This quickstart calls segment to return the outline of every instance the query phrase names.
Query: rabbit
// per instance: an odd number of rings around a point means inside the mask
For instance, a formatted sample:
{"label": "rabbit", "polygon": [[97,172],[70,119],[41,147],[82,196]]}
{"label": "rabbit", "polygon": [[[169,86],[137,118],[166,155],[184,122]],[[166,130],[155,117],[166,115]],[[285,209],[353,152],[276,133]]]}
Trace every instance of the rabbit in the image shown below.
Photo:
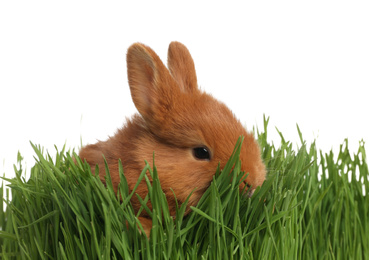
{"label": "rabbit", "polygon": [[[168,70],[153,49],[138,42],[130,46],[127,52],[127,74],[132,99],[139,113],[128,119],[124,126],[106,141],[102,141],[82,147],[79,153],[80,158],[85,161],[93,168],[99,164],[100,177],[103,182],[105,171],[103,155],[108,165],[115,191],[120,181],[118,169],[118,160],[121,159],[125,176],[130,190],[134,187],[147,159],[152,166],[153,152],[155,152],[155,163],[162,188],[167,198],[170,214],[175,217],[175,200],[172,190],[175,194],[179,204],[183,203],[192,191],[186,210],[186,214],[190,212],[189,206],[195,206],[205,191],[209,187],[219,163],[222,170],[231,155],[237,140],[240,136],[244,136],[240,157],[242,168],[245,174],[249,173],[241,188],[247,184],[249,195],[264,182],[266,174],[265,166],[262,160],[259,146],[253,135],[247,132],[240,122],[226,105],[199,89],[193,60],[187,48],[179,42],[172,42],[169,47],[168,54]],[[141,223],[147,236],[149,237],[152,223],[147,213],[143,212],[140,218]],[[143,199],[147,194],[147,187],[144,179],[139,185],[136,191]],[[142,206],[134,195],[130,201],[136,211]]]}

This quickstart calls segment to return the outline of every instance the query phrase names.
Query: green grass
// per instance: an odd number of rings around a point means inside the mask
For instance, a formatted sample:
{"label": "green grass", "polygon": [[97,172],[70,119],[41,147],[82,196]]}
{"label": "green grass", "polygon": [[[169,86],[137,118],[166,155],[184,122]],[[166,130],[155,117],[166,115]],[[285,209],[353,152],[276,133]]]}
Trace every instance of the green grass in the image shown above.
{"label": "green grass", "polygon": [[[153,206],[152,212],[146,208],[152,216],[153,226],[150,239],[140,232],[138,219],[129,201],[136,193],[128,193],[122,167],[120,169],[121,180],[118,196],[114,192],[108,175],[106,188],[96,176],[92,175],[89,166],[78,159],[76,164],[72,161],[73,154],[62,150],[53,159],[38,147],[34,147],[38,161],[32,169],[30,179],[26,182],[20,162],[14,179],[5,179],[10,182],[9,188],[1,187],[0,194],[7,194],[3,199],[7,205],[6,209],[0,207],[0,259],[369,259],[369,179],[368,167],[363,142],[355,155],[349,153],[346,139],[337,157],[331,152],[324,154],[316,149],[315,143],[306,145],[298,128],[301,141],[300,147],[295,151],[291,143],[286,141],[280,132],[281,144],[276,146],[267,142],[267,120],[265,120],[264,131],[257,134],[268,171],[267,181],[249,198],[239,193],[237,182],[241,179],[238,142],[235,152],[222,172],[217,171],[211,184],[199,203],[188,216],[184,216],[184,206],[178,208],[176,218],[170,217],[165,197],[162,191],[155,167],[147,164],[141,175],[149,187],[149,198],[142,198],[143,205],[150,199]],[[150,183],[145,173],[150,174],[154,180]],[[10,191],[13,200],[6,199]]]}

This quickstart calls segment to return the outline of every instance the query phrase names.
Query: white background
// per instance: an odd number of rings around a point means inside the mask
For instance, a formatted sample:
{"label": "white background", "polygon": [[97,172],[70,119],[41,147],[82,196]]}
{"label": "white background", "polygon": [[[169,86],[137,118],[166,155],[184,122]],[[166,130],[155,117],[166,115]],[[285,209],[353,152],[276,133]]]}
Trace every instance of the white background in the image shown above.
{"label": "white background", "polygon": [[85,144],[106,139],[136,111],[130,97],[126,74],[125,54],[128,47],[135,42],[142,42],[152,47],[165,62],[168,44],[174,40],[183,42],[189,49],[195,61],[199,84],[202,88],[227,104],[250,130],[255,126],[263,128],[263,114],[270,117],[269,138],[276,143],[280,141],[275,126],[294,144],[299,144],[296,126],[298,122],[305,138],[309,143],[316,139],[319,147],[326,152],[333,148],[336,152],[345,138],[349,138],[350,148],[355,152],[362,137],[369,143],[368,103],[369,67],[369,1],[255,1],[244,3],[240,1],[140,1],[123,2],[113,1],[0,1],[0,174],[11,178],[18,149],[25,158],[27,170],[35,163],[29,140],[46,148],[51,154],[55,153],[54,144],[60,148],[66,143],[67,148],[79,148],[81,141]]}

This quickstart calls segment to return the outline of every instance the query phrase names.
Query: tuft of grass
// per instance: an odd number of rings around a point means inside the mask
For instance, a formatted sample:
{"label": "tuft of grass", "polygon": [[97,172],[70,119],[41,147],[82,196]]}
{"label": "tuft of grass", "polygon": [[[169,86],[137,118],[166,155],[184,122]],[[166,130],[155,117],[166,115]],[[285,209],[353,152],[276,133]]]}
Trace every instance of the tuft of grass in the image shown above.
{"label": "tuft of grass", "polygon": [[[10,183],[9,188],[0,187],[0,195],[7,205],[6,210],[0,202],[0,259],[337,259],[365,259],[369,254],[369,174],[363,142],[354,156],[349,153],[346,139],[342,145],[336,161],[332,152],[324,154],[316,148],[315,143],[306,144],[298,128],[302,146],[295,151],[279,131],[281,142],[278,147],[267,142],[267,131],[268,119],[264,119],[264,131],[256,133],[262,149],[262,155],[268,170],[268,176],[263,186],[258,188],[251,198],[240,194],[237,183],[241,180],[239,155],[242,138],[237,142],[234,152],[224,169],[216,171],[212,183],[189,215],[184,216],[186,203],[177,207],[176,216],[170,216],[166,199],[161,187],[156,168],[147,163],[139,178],[147,183],[149,191],[147,198],[140,198],[142,206],[152,216],[153,226],[149,239],[144,234],[138,219],[139,213],[134,213],[130,200],[132,196],[137,196],[134,190],[129,193],[127,182],[124,176],[124,165],[119,165],[121,181],[118,194],[114,193],[107,165],[101,167],[106,167],[106,187],[100,180],[95,169],[91,170],[88,164],[82,162],[74,153],[66,152],[64,148],[56,153],[55,159],[41,152],[41,148],[32,144],[38,159],[31,171],[29,181],[25,180],[21,162],[15,170],[17,176],[13,179],[5,179]],[[149,199],[152,204],[152,211],[145,206]],[[12,201],[7,198],[12,194]],[[147,175],[152,177],[151,183]]]}

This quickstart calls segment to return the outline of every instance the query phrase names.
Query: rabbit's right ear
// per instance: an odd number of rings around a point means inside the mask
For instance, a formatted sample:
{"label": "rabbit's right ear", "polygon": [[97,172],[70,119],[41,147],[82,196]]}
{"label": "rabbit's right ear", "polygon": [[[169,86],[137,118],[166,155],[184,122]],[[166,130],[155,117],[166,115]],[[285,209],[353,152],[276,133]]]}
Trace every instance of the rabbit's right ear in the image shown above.
{"label": "rabbit's right ear", "polygon": [[177,98],[180,91],[175,81],[170,74],[168,70],[154,51],[149,47],[139,43],[135,43],[129,48],[127,54],[127,72],[129,84],[133,101],[137,109],[146,122],[157,127],[164,127],[166,114],[167,115],[175,102],[173,101]]}
{"label": "rabbit's right ear", "polygon": [[181,90],[185,92],[193,93],[198,90],[197,78],[195,68],[194,62],[190,53],[186,47],[182,43],[178,42],[171,42],[168,51],[168,67],[171,74],[176,81]]}

